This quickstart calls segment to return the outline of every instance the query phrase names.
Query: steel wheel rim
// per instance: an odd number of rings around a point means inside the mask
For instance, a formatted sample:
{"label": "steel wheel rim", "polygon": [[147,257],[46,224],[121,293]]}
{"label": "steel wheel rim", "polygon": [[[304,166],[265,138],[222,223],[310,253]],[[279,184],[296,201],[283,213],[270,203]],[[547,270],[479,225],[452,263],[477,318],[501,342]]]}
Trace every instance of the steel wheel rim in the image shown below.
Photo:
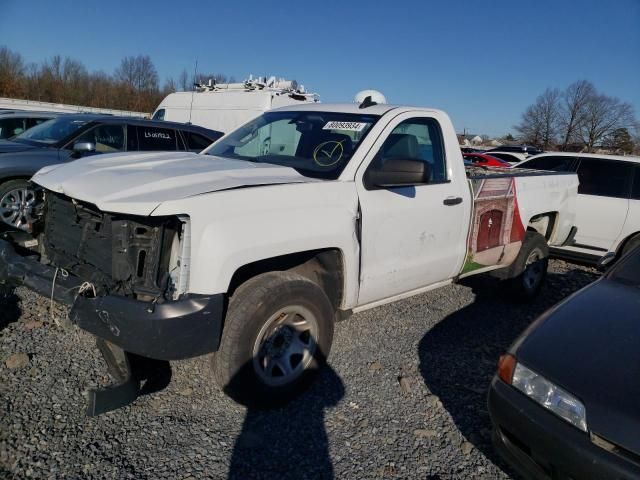
{"label": "steel wheel rim", "polygon": [[313,359],[317,348],[318,330],[318,323],[314,314],[306,308],[298,305],[281,308],[268,319],[262,327],[254,343],[252,359],[254,370],[263,382],[270,386],[280,386],[290,383],[302,375]]}
{"label": "steel wheel rim", "polygon": [[21,187],[9,191],[4,194],[0,200],[0,217],[4,223],[18,229],[24,230],[28,230],[35,220],[35,209],[37,200],[36,191],[28,187]]}
{"label": "steel wheel rim", "polygon": [[528,290],[533,290],[542,279],[543,271],[543,267],[542,263],[543,257],[542,251],[538,249],[534,249],[527,258],[525,265],[525,269],[523,273],[523,279],[524,285]]}

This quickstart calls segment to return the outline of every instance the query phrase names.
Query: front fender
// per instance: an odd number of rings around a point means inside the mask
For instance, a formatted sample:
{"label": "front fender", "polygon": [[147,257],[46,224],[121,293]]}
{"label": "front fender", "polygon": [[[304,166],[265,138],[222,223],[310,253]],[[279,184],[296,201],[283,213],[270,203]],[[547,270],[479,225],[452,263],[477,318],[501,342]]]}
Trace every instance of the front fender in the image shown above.
{"label": "front fender", "polygon": [[345,294],[343,303],[348,306],[356,303],[358,283],[359,245],[355,230],[357,211],[357,196],[353,182],[328,181],[320,182],[254,187],[210,193],[163,204],[155,211],[153,215],[184,214],[191,218],[191,258],[189,280],[189,293],[207,295],[227,292],[234,274],[240,268],[251,263],[284,255],[313,250],[334,248],[340,251],[344,260]]}

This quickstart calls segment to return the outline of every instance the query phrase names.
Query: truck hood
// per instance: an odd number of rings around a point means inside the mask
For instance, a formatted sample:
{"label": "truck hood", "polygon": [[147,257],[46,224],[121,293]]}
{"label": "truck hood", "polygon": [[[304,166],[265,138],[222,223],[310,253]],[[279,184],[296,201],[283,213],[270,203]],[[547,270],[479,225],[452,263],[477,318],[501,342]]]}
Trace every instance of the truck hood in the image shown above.
{"label": "truck hood", "polygon": [[181,199],[205,193],[250,186],[308,182],[317,180],[301,175],[293,168],[263,163],[256,163],[185,152],[152,152],[139,154],[123,153],[98,155],[63,164],[43,168],[33,177],[33,181],[47,189],[93,204],[104,211],[141,215],[150,215],[162,202]]}

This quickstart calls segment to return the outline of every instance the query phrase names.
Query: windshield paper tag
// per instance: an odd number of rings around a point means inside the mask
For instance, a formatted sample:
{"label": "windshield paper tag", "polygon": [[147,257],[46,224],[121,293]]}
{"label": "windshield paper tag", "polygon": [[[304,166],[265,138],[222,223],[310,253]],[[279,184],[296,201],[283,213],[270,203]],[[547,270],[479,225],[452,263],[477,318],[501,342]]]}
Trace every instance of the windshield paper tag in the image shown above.
{"label": "windshield paper tag", "polygon": [[357,122],[333,121],[329,121],[323,128],[323,130],[338,130],[359,132],[363,130],[369,123]]}

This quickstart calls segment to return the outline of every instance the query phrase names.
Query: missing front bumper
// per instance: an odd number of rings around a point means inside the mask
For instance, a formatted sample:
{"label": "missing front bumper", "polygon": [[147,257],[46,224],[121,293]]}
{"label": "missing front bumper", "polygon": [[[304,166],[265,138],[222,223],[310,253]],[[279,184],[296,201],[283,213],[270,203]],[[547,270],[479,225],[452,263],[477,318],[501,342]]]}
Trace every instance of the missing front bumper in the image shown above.
{"label": "missing front bumper", "polygon": [[223,294],[209,295],[193,295],[180,300],[155,304],[115,295],[100,296],[92,299],[78,294],[82,281],[72,275],[60,275],[56,268],[39,263],[35,256],[25,257],[18,253],[10,243],[0,240],[0,282],[16,286],[21,285],[67,305],[71,306],[70,319],[82,329],[112,343],[125,351],[145,357],[161,360],[174,360],[190,358],[216,351],[219,345],[223,319],[224,299]]}

